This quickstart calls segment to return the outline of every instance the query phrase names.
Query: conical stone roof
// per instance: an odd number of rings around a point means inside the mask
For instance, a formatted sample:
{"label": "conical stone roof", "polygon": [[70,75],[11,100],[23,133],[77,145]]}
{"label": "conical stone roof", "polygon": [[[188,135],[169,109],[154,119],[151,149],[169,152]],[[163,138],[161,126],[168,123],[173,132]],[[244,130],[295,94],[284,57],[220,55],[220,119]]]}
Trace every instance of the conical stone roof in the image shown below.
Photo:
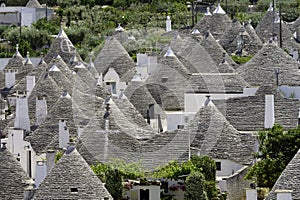
{"label": "conical stone roof", "polygon": [[[267,11],[265,15],[255,29],[257,34],[264,43],[269,41],[273,34],[274,33],[276,34],[277,38],[278,45],[279,45],[280,35],[280,25],[279,21],[275,23],[274,24],[274,19],[276,20],[278,15],[279,14],[275,12],[275,17],[273,11]],[[286,24],[282,21],[282,47],[287,49],[290,50],[291,48],[295,48],[299,50],[300,46],[295,41],[293,38],[293,35],[288,28]]]}
{"label": "conical stone roof", "polygon": [[238,20],[233,20],[230,27],[228,28],[221,38],[219,42],[224,49],[226,50],[229,55],[236,53],[238,49],[238,37],[242,37],[243,42],[242,47],[243,54],[249,55],[255,55],[262,46],[262,44],[260,40],[254,40],[246,31],[244,27],[240,24]]}
{"label": "conical stone roof", "polygon": [[300,181],[300,173],[299,169],[300,161],[300,149],[296,154],[290,162],[277,180],[271,191],[266,198],[266,200],[276,200],[276,190],[292,190],[292,199],[300,199],[300,187],[299,189]]}
{"label": "conical stone roof", "polygon": [[69,39],[67,35],[63,29],[61,28],[60,32],[59,33],[55,39],[53,41],[48,52],[45,57],[45,61],[48,63],[50,62],[52,58],[58,56],[56,55],[60,55],[62,59],[63,59],[65,63],[69,63],[70,59],[74,56],[74,53],[76,53],[78,60],[82,62],[82,60],[80,56],[77,52],[76,49],[72,43]]}
{"label": "conical stone roof", "polygon": [[43,181],[39,187],[36,191],[33,199],[90,199],[101,200],[107,197],[109,200],[113,200],[113,199],[100,180],[94,173],[76,149],[72,151],[69,149],[75,147],[70,147]]}
{"label": "conical stone roof", "polygon": [[5,200],[15,199],[16,200],[23,200],[24,198],[24,190],[28,183],[33,182],[28,176],[23,169],[20,163],[16,159],[7,149],[1,148],[0,151],[0,160],[1,164],[0,171],[1,182],[0,189],[0,199]]}
{"label": "conical stone roof", "polygon": [[195,26],[195,28],[199,29],[200,32],[203,33],[209,30],[215,39],[218,40],[222,37],[223,34],[230,25],[231,21],[231,19],[225,14],[217,14],[215,13],[211,15],[205,15]]}
{"label": "conical stone roof", "polygon": [[255,144],[255,138],[250,136],[244,136],[239,133],[226,119],[214,105],[211,102],[206,106],[201,107],[194,117],[190,122],[184,129],[186,131],[190,133],[191,141],[191,146],[199,150],[201,155],[207,155],[213,158],[218,159],[227,159],[243,164],[248,165],[252,163]]}
{"label": "conical stone roof", "polygon": [[73,104],[71,96],[68,93],[64,92],[63,93],[52,108],[48,114],[45,120],[31,135],[27,137],[30,142],[32,147],[37,154],[45,153],[49,148],[55,149],[59,149],[59,136],[58,138],[59,132],[59,120],[65,120],[71,137],[75,138],[77,134],[77,127],[74,122],[73,113]]}
{"label": "conical stone roof", "polygon": [[225,58],[225,60],[229,66],[225,68],[222,66],[219,67],[219,72],[224,73],[228,72],[232,72],[232,68],[236,69],[238,66],[231,58],[228,54],[218,42],[213,37],[210,32],[206,32],[201,43],[201,44],[210,55],[217,65],[219,65],[223,63]]}
{"label": "conical stone roof", "polygon": [[33,8],[42,8],[42,7],[38,1],[39,0],[29,0],[26,5],[26,7]]}
{"label": "conical stone roof", "polygon": [[[116,72],[117,72],[121,79],[128,72],[135,69],[135,64],[134,62],[122,45],[114,38],[110,38],[106,40],[106,41],[103,48],[100,52],[96,58],[94,62],[96,68],[99,73],[101,73],[105,74],[108,70],[110,68],[114,68]],[[126,79],[127,82],[131,81],[132,77]],[[133,73],[132,76],[134,75]]]}
{"label": "conical stone roof", "polygon": [[279,85],[299,86],[300,84],[299,77],[300,73],[299,72],[300,64],[292,59],[286,52],[273,43],[269,44],[265,44],[262,48],[252,59],[242,66],[237,69],[237,71],[250,85],[255,86],[261,86],[265,84],[271,84],[276,85],[276,77],[275,70],[279,70]]}

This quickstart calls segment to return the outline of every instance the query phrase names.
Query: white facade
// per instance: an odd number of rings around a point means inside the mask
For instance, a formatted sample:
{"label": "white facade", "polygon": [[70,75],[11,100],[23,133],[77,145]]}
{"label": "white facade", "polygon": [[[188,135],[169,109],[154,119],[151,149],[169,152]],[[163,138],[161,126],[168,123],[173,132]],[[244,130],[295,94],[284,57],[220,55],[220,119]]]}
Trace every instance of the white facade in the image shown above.
{"label": "white facade", "polygon": [[46,12],[46,8],[38,8],[20,7],[0,7],[0,24],[13,24],[18,25],[21,23],[22,26],[32,26],[30,25],[40,19],[45,17],[47,12],[47,17],[48,19],[52,16],[54,12],[52,8],[47,8]]}
{"label": "white facade", "polygon": [[236,162],[230,160],[220,159],[213,159],[217,162],[215,163],[220,162],[220,170],[217,170],[216,175],[218,177],[227,177],[232,175],[239,170],[244,167],[244,166]]}
{"label": "white facade", "polygon": [[9,129],[8,131],[7,146],[8,150],[20,161],[20,163],[24,170],[28,175],[34,179],[36,174],[36,168],[35,164],[38,160],[42,160],[44,156],[44,155],[37,156],[33,149],[32,148],[29,142],[25,141],[24,140],[24,130],[18,129]]}
{"label": "white facade", "polygon": [[[195,113],[203,106],[208,94],[206,93],[185,93],[184,96],[184,111],[187,112]],[[258,88],[244,88],[243,91],[243,93],[226,93],[228,94],[220,93],[215,93],[209,94],[211,100],[221,100],[221,99],[225,100],[231,98],[249,96],[254,96]]]}
{"label": "white facade", "polygon": [[133,186],[133,187],[130,191],[130,199],[133,200],[143,200],[142,197],[142,192],[147,191],[148,194],[149,192],[149,198],[147,199],[156,200],[160,200],[160,186],[157,186],[152,185],[148,186]]}

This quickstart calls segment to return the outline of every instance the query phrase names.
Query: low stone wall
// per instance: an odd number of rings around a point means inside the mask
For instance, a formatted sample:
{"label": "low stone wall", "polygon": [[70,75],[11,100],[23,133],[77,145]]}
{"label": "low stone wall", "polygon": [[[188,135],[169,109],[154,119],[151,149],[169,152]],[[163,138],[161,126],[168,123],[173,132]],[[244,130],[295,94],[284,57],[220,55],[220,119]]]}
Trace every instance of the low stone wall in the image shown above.
{"label": "low stone wall", "polygon": [[245,199],[245,188],[249,188],[251,181],[245,180],[244,178],[248,171],[248,167],[245,167],[235,173],[226,180],[227,192],[228,192],[227,196],[227,200],[240,200]]}

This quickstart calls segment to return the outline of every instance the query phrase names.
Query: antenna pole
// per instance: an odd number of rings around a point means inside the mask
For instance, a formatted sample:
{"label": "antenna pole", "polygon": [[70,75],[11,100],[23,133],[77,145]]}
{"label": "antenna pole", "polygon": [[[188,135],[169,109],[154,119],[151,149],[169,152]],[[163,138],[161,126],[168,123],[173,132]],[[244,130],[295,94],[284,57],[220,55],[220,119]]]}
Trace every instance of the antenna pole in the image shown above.
{"label": "antenna pole", "polygon": [[194,1],[191,2],[192,6],[192,28],[193,28],[195,24],[194,13]]}
{"label": "antenna pole", "polygon": [[279,15],[280,21],[279,30],[280,28],[279,33],[279,35],[280,39],[279,37],[280,41],[279,39],[280,44],[280,48],[282,48],[282,24],[281,13],[282,15],[281,10],[281,4],[279,4]]}
{"label": "antenna pole", "polygon": [[276,15],[275,8],[275,0],[273,0],[273,5],[272,3],[273,11],[273,24],[272,22],[273,26],[272,28],[273,28],[272,32],[273,31],[272,35],[272,39],[274,40],[275,34],[275,13]]}

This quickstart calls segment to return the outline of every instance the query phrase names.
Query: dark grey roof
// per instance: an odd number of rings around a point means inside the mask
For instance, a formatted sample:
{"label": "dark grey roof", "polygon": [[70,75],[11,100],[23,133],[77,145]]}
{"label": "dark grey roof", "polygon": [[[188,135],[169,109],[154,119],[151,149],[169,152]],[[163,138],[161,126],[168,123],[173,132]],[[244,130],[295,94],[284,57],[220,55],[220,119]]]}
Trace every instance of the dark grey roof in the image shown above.
{"label": "dark grey roof", "polygon": [[157,104],[162,104],[162,109],[172,111],[177,110],[182,110],[184,105],[184,90],[188,83],[189,75],[187,70],[179,60],[175,57],[166,57],[161,60],[156,69],[153,73],[146,81],[147,88],[152,96],[156,100]]}
{"label": "dark grey roof", "polygon": [[296,99],[284,98],[281,92],[276,87],[270,86],[263,86],[258,89],[255,96],[232,98],[225,100],[212,100],[216,106],[223,114],[226,118],[237,130],[242,131],[253,131],[264,130],[265,104],[265,95],[269,95],[273,94],[274,96],[275,123],[280,124],[287,129],[296,127],[298,124],[298,118],[300,102]]}
{"label": "dark grey roof", "polygon": [[263,85],[267,83],[276,85],[276,81],[275,70],[279,70],[279,85],[299,86],[300,84],[299,76],[300,74],[299,72],[300,64],[294,60],[283,50],[273,43],[269,43],[264,45],[260,51],[249,61],[245,64],[237,69],[237,71],[250,85],[255,86],[259,86]]}
{"label": "dark grey roof", "polygon": [[233,20],[231,24],[227,29],[220,39],[219,42],[222,47],[226,50],[229,55],[236,53],[238,46],[237,38],[241,36],[242,34],[243,40],[243,55],[255,55],[262,46],[262,43],[260,39],[256,40],[249,35],[246,31],[246,29],[242,26],[238,20]]}
{"label": "dark grey roof", "polygon": [[198,28],[200,32],[204,33],[205,32],[208,30],[210,31],[213,36],[216,40],[219,40],[229,26],[231,22],[231,19],[225,14],[212,14],[211,16],[205,15],[195,26],[195,28]]}
{"label": "dark grey roof", "polygon": [[48,70],[49,70],[54,66],[55,66],[69,79],[68,81],[72,83],[74,80],[74,76],[73,72],[69,67],[62,57],[59,55],[54,57],[53,57],[49,63],[48,66]]}
{"label": "dark grey roof", "polygon": [[62,119],[66,121],[67,127],[69,129],[70,137],[74,139],[77,134],[77,127],[74,122],[72,98],[67,93],[63,93],[61,96],[53,106],[47,116],[44,122],[33,132],[25,139],[30,142],[33,149],[39,155],[46,152],[50,148],[55,149],[59,149],[58,142],[59,142],[58,138],[59,132],[59,120]]}
{"label": "dark grey roof", "polygon": [[193,73],[207,73],[218,72],[218,68],[217,68],[216,64],[210,55],[206,50],[200,43],[189,37],[184,38],[184,44],[178,52],[174,52],[178,55],[182,57],[193,66],[196,70],[196,72],[192,71],[190,72]]}
{"label": "dark grey roof", "polygon": [[211,102],[206,106],[201,107],[194,117],[184,129],[185,131],[190,133],[191,141],[191,146],[200,151],[200,155],[208,155],[215,159],[228,159],[239,163],[248,165],[252,163],[253,158],[252,154],[254,153],[255,145],[255,138],[250,135],[243,135],[238,132],[226,119],[215,106]]}
{"label": "dark grey roof", "polygon": [[300,173],[299,169],[300,163],[300,150],[299,150],[290,162],[277,180],[271,191],[266,198],[266,200],[276,200],[276,190],[292,190],[292,200],[296,200],[300,199],[300,186],[299,188],[300,182]]}
{"label": "dark grey roof", "polygon": [[11,153],[6,149],[1,148],[0,153],[0,164],[1,162],[0,173],[1,180],[0,189],[0,199],[5,200],[9,200],[13,199],[18,200],[23,200],[24,198],[24,190],[26,186],[27,186],[29,182],[33,182],[28,176],[23,169],[21,165]]}
{"label": "dark grey roof", "polygon": [[[124,48],[114,37],[107,39],[102,50],[100,52],[94,61],[95,66],[98,72],[101,73],[105,74],[108,70],[108,69],[113,67],[120,77],[121,78],[127,74],[130,70],[135,69],[135,63]],[[125,82],[129,82],[131,80],[134,74],[131,73],[132,77],[127,77]]]}
{"label": "dark grey roof", "polygon": [[90,158],[93,157],[99,161],[104,163],[110,161],[115,158],[123,159],[128,162],[140,162],[145,170],[153,170],[160,166],[168,163],[169,161],[177,159],[180,161],[185,161],[189,158],[186,153],[188,150],[188,138],[186,135],[176,131],[172,132],[166,132],[159,134],[153,135],[153,137],[145,141],[141,141],[120,130],[110,130],[106,131],[101,128],[102,124],[96,119],[93,119],[82,134],[80,138],[81,142],[78,151],[84,155],[89,155],[84,159],[92,159],[88,161],[91,163],[95,160]]}
{"label": "dark grey roof", "polygon": [[[249,35],[251,39],[252,42],[253,40],[254,44],[256,44],[259,46],[255,48],[261,48],[262,46],[263,45],[261,40],[257,34],[255,30],[251,24],[252,23],[245,23],[244,26],[245,30]],[[254,49],[257,51],[254,53],[258,52],[259,49]],[[254,48],[253,45],[252,48]]]}
{"label": "dark grey roof", "polygon": [[[274,32],[277,36],[278,40],[278,45],[279,43],[280,29],[280,23],[273,23],[274,21],[274,15],[273,11],[267,11],[265,15],[255,29],[257,34],[263,42],[268,42],[273,34],[273,29],[274,31]],[[299,44],[295,42],[295,41],[292,34],[288,28],[285,22],[282,21],[282,38],[283,42],[282,44],[283,48],[290,50],[291,48],[295,48],[299,50]],[[274,14],[277,16],[278,14],[279,13]]]}
{"label": "dark grey roof", "polygon": [[83,61],[82,60],[79,54],[77,53],[76,49],[62,28],[61,29],[59,33],[55,39],[53,40],[49,50],[45,57],[45,61],[48,63],[50,62],[52,58],[58,56],[56,55],[60,55],[62,59],[63,59],[65,63],[69,63],[70,60],[74,54],[75,52],[79,61]]}
{"label": "dark grey roof", "polygon": [[192,75],[189,81],[189,87],[187,87],[186,92],[191,93],[243,93],[243,89],[250,86],[249,85],[249,84],[242,79],[237,73],[208,73],[204,74],[199,73],[201,74],[192,74]]}
{"label": "dark grey roof", "polygon": [[100,180],[94,173],[75,148],[73,151],[67,154],[65,153],[59,161],[43,181],[35,192],[34,199],[95,199],[103,200],[106,196],[111,200],[113,199],[104,186],[104,185]]}
{"label": "dark grey roof", "polygon": [[29,0],[26,5],[26,7],[35,8],[42,8],[42,7],[38,1],[39,0]]}
{"label": "dark grey roof", "polygon": [[[145,119],[147,118],[147,110],[149,109],[149,105],[153,104],[158,108],[160,108],[157,104],[155,100],[152,96],[148,90],[146,84],[145,86],[144,82],[138,81],[132,81],[127,87],[125,91],[124,92],[126,96],[134,106]],[[161,116],[165,115],[161,113],[164,111],[160,110],[159,114],[160,112]]]}
{"label": "dark grey roof", "polygon": [[296,31],[298,27],[299,29],[300,23],[300,15],[294,22],[288,23],[287,24],[287,25],[293,35]]}
{"label": "dark grey roof", "polygon": [[228,54],[218,42],[213,37],[209,31],[207,31],[204,35],[203,39],[201,42],[201,44],[210,55],[217,65],[219,65],[222,61],[223,63],[223,55],[225,52],[225,58],[226,62],[230,65],[227,70],[219,69],[219,70],[221,73],[232,72],[230,68],[231,65],[235,70],[238,66],[231,58]]}
{"label": "dark grey roof", "polygon": [[[154,130],[146,123],[144,119],[131,103],[130,103],[126,97],[118,98],[120,97],[114,98],[116,97],[109,97],[110,109],[110,114],[107,118],[109,121],[109,130],[120,131],[125,132],[131,136],[139,139],[144,138],[148,138],[154,134]],[[106,104],[103,104],[98,111],[97,115],[101,124],[101,128],[105,131],[105,120],[104,116],[106,112]]]}

